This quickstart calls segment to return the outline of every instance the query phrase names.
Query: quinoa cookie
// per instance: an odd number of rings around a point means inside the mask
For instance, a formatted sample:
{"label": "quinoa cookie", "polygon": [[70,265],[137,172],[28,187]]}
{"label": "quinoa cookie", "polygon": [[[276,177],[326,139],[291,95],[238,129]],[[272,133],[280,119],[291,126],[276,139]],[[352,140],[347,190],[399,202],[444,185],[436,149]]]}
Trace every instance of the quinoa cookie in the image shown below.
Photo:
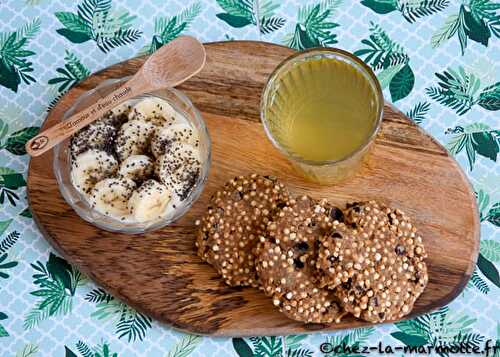
{"label": "quinoa cookie", "polygon": [[274,305],[289,318],[308,323],[324,323],[339,322],[342,315],[333,292],[319,287],[316,282],[314,263],[319,241],[318,239],[331,225],[332,218],[328,214],[333,210],[323,202],[318,203],[306,196],[290,201],[289,206],[283,208],[276,219],[268,225],[267,236],[260,238],[256,267],[262,288],[267,295],[272,297]]}
{"label": "quinoa cookie", "polygon": [[316,267],[320,276],[320,286],[332,289],[339,298],[343,308],[357,317],[372,322],[379,322],[401,318],[411,311],[414,303],[423,291],[428,281],[427,268],[424,260],[426,256],[421,237],[417,235],[415,228],[404,214],[398,209],[394,210],[371,201],[366,203],[356,203],[349,206],[345,213],[345,223],[334,223],[332,231],[322,237]]}
{"label": "quinoa cookie", "polygon": [[282,209],[278,214],[275,219],[268,224],[265,237],[261,237],[259,245],[257,247],[257,255],[263,244],[264,241],[269,240],[276,244],[280,245],[284,248],[289,249],[294,247],[299,243],[304,242],[308,247],[301,250],[309,250],[309,246],[315,248],[309,252],[315,253],[320,243],[320,239],[323,234],[331,229],[333,220],[330,216],[330,212],[336,212],[336,208],[329,205],[326,200],[317,201],[305,195],[294,199],[290,199],[287,206]]}
{"label": "quinoa cookie", "polygon": [[196,236],[196,244],[199,256],[205,261],[211,264],[220,273],[227,284],[231,286],[258,286],[255,265],[255,249],[261,235],[265,234],[267,225],[287,204],[289,197],[287,189],[273,177],[265,177],[254,174],[250,176],[240,176],[229,181],[224,188],[213,195],[207,212],[201,221],[197,221],[198,230]]}

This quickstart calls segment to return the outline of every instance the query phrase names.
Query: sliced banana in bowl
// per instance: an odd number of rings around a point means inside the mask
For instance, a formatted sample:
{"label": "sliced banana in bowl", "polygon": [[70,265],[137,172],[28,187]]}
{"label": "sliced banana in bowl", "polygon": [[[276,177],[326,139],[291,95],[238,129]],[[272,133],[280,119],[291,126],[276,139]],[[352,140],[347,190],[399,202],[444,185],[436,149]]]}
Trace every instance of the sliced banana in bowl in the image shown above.
{"label": "sliced banana in bowl", "polygon": [[124,220],[128,214],[128,201],[133,194],[136,187],[136,185],[134,181],[130,179],[121,177],[122,178],[108,178],[100,181],[96,184],[91,192],[90,199],[91,207],[106,215],[119,219]]}
{"label": "sliced banana in bowl", "polygon": [[163,126],[170,125],[179,120],[186,121],[167,101],[156,98],[146,98],[137,103],[131,110],[129,113],[129,119],[138,119],[147,122],[149,122],[156,126]]}
{"label": "sliced banana in bowl", "polygon": [[138,189],[134,191],[128,202],[128,207],[130,215],[136,220],[140,222],[146,222],[161,218],[165,216],[166,210],[171,198],[171,194],[166,186],[153,179],[149,179],[142,184]]}
{"label": "sliced banana in bowl", "polygon": [[145,155],[132,155],[120,163],[120,167],[117,173],[121,176],[134,180],[142,181],[152,175],[154,171],[154,162],[149,156]]}
{"label": "sliced banana in bowl", "polygon": [[140,155],[146,153],[149,147],[151,137],[156,127],[152,124],[141,120],[134,119],[123,124],[117,134],[114,147],[120,161],[122,161],[132,155]]}
{"label": "sliced banana in bowl", "polygon": [[113,108],[112,108],[108,114],[111,117],[121,117],[119,116],[124,115],[128,116],[128,115],[132,109],[132,106],[128,103],[130,102],[125,102],[121,104]]}
{"label": "sliced banana in bowl", "polygon": [[182,201],[186,199],[196,183],[200,174],[201,160],[199,149],[187,143],[178,142],[173,144],[166,153],[158,158],[156,166],[156,172],[162,183],[178,197]]}
{"label": "sliced banana in bowl", "polygon": [[197,132],[187,123],[178,123],[171,126],[166,126],[157,128],[152,136],[151,145],[151,153],[157,158],[167,152],[174,143],[179,142],[190,144],[195,147],[199,147],[199,137]]}
{"label": "sliced banana in bowl", "polygon": [[71,139],[70,147],[73,158],[80,154],[92,149],[108,151],[109,152],[112,147],[118,130],[113,126],[102,121],[98,121],[93,123],[81,130],[75,135]]}
{"label": "sliced banana in bowl", "polygon": [[82,218],[97,226],[108,230],[132,233],[141,233],[162,227],[182,216],[200,195],[205,182],[210,164],[210,139],[202,118],[186,97],[174,89],[169,89],[170,93],[163,96],[147,94],[124,103],[110,110],[102,118],[81,130],[72,138],[58,157],[66,163],[63,170],[55,171],[64,198]]}
{"label": "sliced banana in bowl", "polygon": [[118,162],[114,157],[105,151],[92,149],[78,155],[73,159],[71,171],[71,180],[76,189],[81,193],[85,195],[89,194],[97,182],[115,173],[118,168]]}

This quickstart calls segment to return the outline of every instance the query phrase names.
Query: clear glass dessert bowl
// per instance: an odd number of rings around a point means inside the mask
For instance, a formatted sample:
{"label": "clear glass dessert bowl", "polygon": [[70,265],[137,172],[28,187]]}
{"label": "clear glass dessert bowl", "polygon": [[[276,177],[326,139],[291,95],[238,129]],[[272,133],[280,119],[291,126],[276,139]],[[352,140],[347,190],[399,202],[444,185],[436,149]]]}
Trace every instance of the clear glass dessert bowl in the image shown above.
{"label": "clear glass dessert bowl", "polygon": [[[86,197],[75,188],[71,178],[72,163],[70,146],[71,138],[65,140],[54,148],[53,170],[61,193],[66,201],[82,219],[100,228],[111,231],[133,234],[139,234],[159,229],[168,225],[184,215],[198,198],[202,192],[207,179],[211,161],[211,143],[207,128],[201,115],[184,93],[172,88],[168,88],[145,94],[136,97],[126,102],[132,105],[146,98],[157,98],[167,102],[190,123],[199,134],[199,149],[201,165],[199,174],[192,188],[184,199],[173,206],[161,218],[150,221],[140,222],[129,220],[124,221],[106,215],[92,208]],[[70,109],[65,114],[62,120],[66,120],[74,114],[92,104],[118,87],[129,79],[123,78],[104,81],[94,89],[87,92],[78,98]]]}

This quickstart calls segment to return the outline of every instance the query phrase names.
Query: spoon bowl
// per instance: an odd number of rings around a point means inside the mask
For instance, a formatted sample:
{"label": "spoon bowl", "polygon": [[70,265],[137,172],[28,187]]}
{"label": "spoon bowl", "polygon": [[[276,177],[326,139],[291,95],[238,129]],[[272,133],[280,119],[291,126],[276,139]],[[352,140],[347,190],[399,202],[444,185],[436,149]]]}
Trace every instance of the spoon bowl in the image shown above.
{"label": "spoon bowl", "polygon": [[141,70],[142,74],[142,79],[147,80],[151,86],[159,89],[169,87],[174,87],[195,75],[204,67],[206,59],[206,54],[203,45],[195,38],[188,36],[184,36],[176,39],[171,42],[176,47],[163,46],[156,51],[144,64]]}

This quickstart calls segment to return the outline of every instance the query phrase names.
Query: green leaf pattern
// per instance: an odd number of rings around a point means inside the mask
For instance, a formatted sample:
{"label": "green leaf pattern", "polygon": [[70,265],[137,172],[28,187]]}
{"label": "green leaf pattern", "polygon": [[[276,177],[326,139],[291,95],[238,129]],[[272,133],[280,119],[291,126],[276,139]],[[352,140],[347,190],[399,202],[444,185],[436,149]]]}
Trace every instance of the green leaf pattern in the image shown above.
{"label": "green leaf pattern", "polygon": [[63,27],[55,31],[73,43],[82,43],[93,40],[101,51],[106,53],[115,48],[133,43],[141,37],[142,31],[132,28],[136,16],[131,15],[126,11],[113,8],[111,0],[83,0],[77,7],[77,13],[69,12],[56,12],[55,15]]}
{"label": "green leaf pattern", "polygon": [[301,345],[301,341],[305,339],[306,335],[291,335],[284,338],[274,336],[270,337],[250,337],[249,339],[237,338],[232,339],[233,348],[239,357],[267,357],[282,356],[282,352],[286,350],[285,355],[291,357],[312,357],[313,352]]}
{"label": "green leaf pattern", "polygon": [[377,24],[371,22],[370,33],[369,37],[361,41],[364,47],[355,51],[354,54],[360,57],[375,70],[384,90],[388,85],[393,103],[408,96],[414,87],[415,81],[415,76],[409,63],[410,59],[404,48],[390,38],[384,29]]}
{"label": "green leaf pattern", "polygon": [[202,339],[200,336],[192,335],[186,335],[167,353],[167,357],[186,357],[190,355],[197,347],[200,343]]}
{"label": "green leaf pattern", "polygon": [[102,342],[96,346],[90,347],[88,344],[81,340],[79,340],[75,345],[76,351],[77,349],[78,354],[74,352],[69,347],[65,346],[65,357],[118,357],[118,353],[111,351],[110,343],[106,342]]}
{"label": "green leaf pattern", "polygon": [[36,18],[31,22],[27,23],[16,31],[12,32],[0,32],[0,86],[3,86],[17,93],[20,83],[28,85],[37,81],[32,75],[34,69],[32,65],[34,64],[27,59],[37,54],[35,52],[27,49],[28,44],[36,35],[39,32],[41,23],[40,19]]}
{"label": "green leaf pattern", "polygon": [[437,87],[428,87],[426,91],[429,97],[446,106],[456,111],[457,114],[462,115],[468,112],[473,106],[477,104],[483,108],[490,111],[495,111],[500,109],[500,81],[481,90],[481,81],[479,77],[471,72],[467,72],[462,66],[455,70],[450,68],[442,73],[436,73],[436,76],[439,80]]}
{"label": "green leaf pattern", "polygon": [[337,9],[341,4],[343,0],[325,0],[309,5],[301,6],[298,11],[297,22],[294,27],[294,31],[285,35],[284,43],[288,46],[295,49],[300,50],[316,47],[327,47],[337,43],[337,36],[332,30],[340,25],[332,20]]}
{"label": "green leaf pattern", "polygon": [[487,47],[491,36],[500,37],[500,13],[496,10],[500,10],[500,5],[492,0],[470,0],[468,1],[463,1],[461,5],[457,1],[458,9],[458,14],[449,16],[439,30],[432,36],[432,46],[435,48],[440,46],[447,41],[457,35],[460,45],[462,55],[464,55],[468,44],[468,40],[474,41]]}
{"label": "green leaf pattern", "polygon": [[40,299],[37,304],[29,311],[24,320],[24,328],[27,330],[36,326],[49,317],[57,315],[65,315],[71,312],[73,304],[73,299],[77,288],[85,282],[85,278],[80,272],[70,265],[63,259],[50,252],[48,260],[45,264],[38,261],[30,266],[36,271],[33,275],[33,284],[39,287],[30,294]]}
{"label": "green leaf pattern", "polygon": [[50,109],[54,107],[65,92],[70,89],[76,84],[90,75],[90,71],[75,54],[67,50],[66,49],[64,59],[65,63],[64,66],[56,69],[57,75],[54,77],[48,80],[48,84],[56,87],[57,96],[51,102],[48,108]]}
{"label": "green leaf pattern", "polygon": [[406,112],[406,115],[417,124],[422,124],[426,117],[430,109],[430,104],[426,102],[418,102],[410,111]]}
{"label": "green leaf pattern", "polygon": [[363,0],[360,2],[378,14],[386,14],[395,11],[399,11],[406,21],[412,23],[423,17],[432,15],[445,9],[449,4],[449,0]]}
{"label": "green leaf pattern", "polygon": [[197,2],[186,8],[178,14],[171,17],[159,17],[155,18],[154,33],[151,43],[142,48],[139,55],[151,54],[159,48],[177,37],[189,28],[189,26],[196,18],[200,13],[202,8],[201,3]]}
{"label": "green leaf pattern", "polygon": [[110,295],[101,289],[95,289],[86,295],[86,300],[96,304],[96,310],[90,315],[98,320],[111,320],[115,326],[118,338],[125,338],[129,341],[142,340],[146,337],[147,330],[151,328],[152,319],[145,315],[136,311],[125,304],[115,299]]}
{"label": "green leaf pattern", "polygon": [[473,330],[472,326],[476,320],[471,317],[461,313],[457,313],[450,311],[448,307],[444,307],[435,312],[418,317],[414,320],[410,320],[394,323],[399,331],[391,333],[392,337],[406,345],[412,347],[426,346],[439,347],[449,347],[458,346],[462,344],[470,346],[479,346],[485,337]]}
{"label": "green leaf pattern", "polygon": [[223,21],[233,28],[242,28],[251,25],[258,26],[261,34],[268,34],[278,30],[284,26],[285,22],[284,18],[274,15],[275,10],[279,7],[279,1],[275,0],[262,0],[258,1],[254,0],[216,0],[217,4],[226,12],[216,14],[216,17]]}
{"label": "green leaf pattern", "polygon": [[474,123],[464,127],[458,126],[452,129],[448,129],[446,133],[452,136],[451,140],[445,145],[452,155],[457,155],[465,150],[467,157],[470,171],[473,170],[476,159],[476,154],[480,155],[496,163],[497,155],[500,149],[500,130],[491,129],[487,124],[479,123]]}

